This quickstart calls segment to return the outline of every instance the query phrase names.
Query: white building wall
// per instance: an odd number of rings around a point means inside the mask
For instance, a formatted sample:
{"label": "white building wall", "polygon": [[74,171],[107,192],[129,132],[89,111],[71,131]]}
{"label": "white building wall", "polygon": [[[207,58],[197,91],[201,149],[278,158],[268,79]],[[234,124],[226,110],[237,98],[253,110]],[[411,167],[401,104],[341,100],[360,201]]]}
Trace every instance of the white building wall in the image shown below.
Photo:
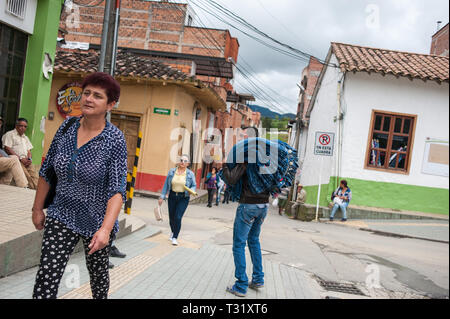
{"label": "white building wall", "polygon": [[[343,76],[339,68],[328,67],[321,84],[321,88],[317,95],[314,107],[311,113],[309,126],[307,130],[303,130],[301,138],[301,152],[304,157],[299,160],[302,164],[300,182],[305,186],[319,185],[319,178],[321,162],[323,161],[322,165],[322,176],[320,180],[320,184],[328,184],[330,176],[335,175],[336,139],[335,137],[334,156],[330,157],[314,155],[315,138],[316,132],[323,132],[336,133],[337,123],[334,122],[334,118],[337,114],[338,102],[337,92],[338,82]],[[330,59],[330,64],[334,63],[338,64],[334,55]],[[307,134],[307,140],[304,138]]]}
{"label": "white building wall", "polygon": [[29,34],[33,34],[36,12],[37,4],[37,0],[26,0],[26,8],[25,13],[23,19],[10,14],[6,12],[7,0],[0,0],[0,21],[10,26]]}
{"label": "white building wall", "polygon": [[[432,81],[412,80],[402,77],[398,78],[388,75],[384,77],[380,74],[350,73],[346,75],[344,107],[346,111],[343,127],[343,158],[341,176],[366,180],[442,188],[449,188],[449,178],[445,177],[422,174],[422,168],[426,139],[429,138],[449,141],[449,83],[440,84]],[[364,169],[371,120],[372,110],[378,110],[406,114],[417,115],[417,121],[409,175]],[[315,115],[314,122],[329,121],[325,113],[334,114],[322,99],[320,106],[320,115]],[[331,105],[331,98],[336,90],[331,86],[326,88],[322,87],[323,94],[330,95],[329,99]],[[319,109],[316,104],[315,110]]]}

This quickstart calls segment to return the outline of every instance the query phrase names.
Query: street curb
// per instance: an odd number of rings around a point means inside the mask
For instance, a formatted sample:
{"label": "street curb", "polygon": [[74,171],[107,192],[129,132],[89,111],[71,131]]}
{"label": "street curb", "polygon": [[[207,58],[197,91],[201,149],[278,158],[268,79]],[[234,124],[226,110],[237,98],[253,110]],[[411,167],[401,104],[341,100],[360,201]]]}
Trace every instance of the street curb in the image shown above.
{"label": "street curb", "polygon": [[411,236],[402,234],[387,232],[375,230],[367,228],[359,228],[359,230],[363,231],[370,232],[376,235],[394,237],[400,238],[415,239],[429,241],[434,242],[448,244],[450,244],[449,241],[444,241],[433,239],[426,238],[420,237]]}
{"label": "street curb", "polygon": [[331,222],[327,220],[319,219],[320,224],[321,223],[339,226],[343,227],[350,228],[362,231],[370,232],[373,234],[383,236],[400,238],[413,239],[423,240],[433,242],[448,244],[450,244],[450,242],[448,241],[444,241],[440,240],[421,237],[412,236],[403,234],[388,232],[376,230],[368,228],[360,227],[354,227],[348,224],[341,223],[337,222]]}

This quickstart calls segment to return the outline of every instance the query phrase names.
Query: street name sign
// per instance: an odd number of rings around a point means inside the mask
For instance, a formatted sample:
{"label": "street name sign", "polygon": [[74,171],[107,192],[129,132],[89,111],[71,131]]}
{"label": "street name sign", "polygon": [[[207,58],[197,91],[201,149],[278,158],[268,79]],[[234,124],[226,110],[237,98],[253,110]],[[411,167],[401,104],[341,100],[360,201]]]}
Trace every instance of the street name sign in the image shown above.
{"label": "street name sign", "polygon": [[165,115],[169,115],[171,114],[171,110],[170,109],[158,108],[154,108],[154,113],[157,114]]}

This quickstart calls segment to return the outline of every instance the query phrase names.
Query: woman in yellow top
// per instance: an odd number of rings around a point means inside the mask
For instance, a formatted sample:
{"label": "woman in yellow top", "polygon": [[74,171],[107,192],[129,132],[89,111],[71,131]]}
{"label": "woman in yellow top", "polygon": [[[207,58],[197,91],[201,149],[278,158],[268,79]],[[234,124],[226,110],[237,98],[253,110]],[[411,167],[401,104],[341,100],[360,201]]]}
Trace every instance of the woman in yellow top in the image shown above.
{"label": "woman in yellow top", "polygon": [[161,206],[164,200],[168,197],[169,218],[170,227],[172,232],[170,239],[173,245],[178,245],[177,241],[181,228],[181,224],[182,218],[188,206],[190,198],[190,194],[186,189],[186,187],[195,193],[196,189],[196,185],[195,176],[193,172],[187,168],[190,163],[188,155],[183,155],[180,160],[176,168],[170,170],[166,179],[162,193],[159,200],[159,205]]}

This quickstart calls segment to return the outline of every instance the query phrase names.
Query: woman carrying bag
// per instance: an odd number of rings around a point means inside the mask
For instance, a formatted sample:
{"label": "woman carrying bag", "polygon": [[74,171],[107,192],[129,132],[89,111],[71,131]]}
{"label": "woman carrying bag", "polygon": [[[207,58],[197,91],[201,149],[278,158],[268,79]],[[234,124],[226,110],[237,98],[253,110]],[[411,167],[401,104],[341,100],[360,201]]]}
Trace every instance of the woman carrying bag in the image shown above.
{"label": "woman carrying bag", "polygon": [[195,176],[193,172],[187,168],[190,163],[189,157],[187,155],[183,155],[180,160],[176,168],[170,170],[165,181],[164,187],[158,203],[160,207],[164,201],[168,196],[169,221],[172,234],[169,239],[171,240],[173,245],[178,245],[177,239],[178,239],[181,228],[181,222],[190,200],[190,195],[196,192],[196,185]]}
{"label": "woman carrying bag", "polygon": [[[80,239],[83,241],[93,299],[106,299],[109,291],[109,255],[112,240],[118,230],[118,216],[126,195],[127,151],[124,135],[118,128],[106,121],[106,115],[120,98],[120,85],[114,78],[105,73],[94,73],[84,79],[82,86],[81,109],[83,115],[79,118],[70,118],[63,123],[55,135],[39,174],[39,180],[32,211],[32,221],[38,231],[44,229],[40,263],[35,282],[33,294],[33,299],[56,299],[58,291],[58,287],[70,256]],[[43,210],[46,199],[52,184],[51,171],[57,178],[55,195],[48,207],[46,216]]]}

